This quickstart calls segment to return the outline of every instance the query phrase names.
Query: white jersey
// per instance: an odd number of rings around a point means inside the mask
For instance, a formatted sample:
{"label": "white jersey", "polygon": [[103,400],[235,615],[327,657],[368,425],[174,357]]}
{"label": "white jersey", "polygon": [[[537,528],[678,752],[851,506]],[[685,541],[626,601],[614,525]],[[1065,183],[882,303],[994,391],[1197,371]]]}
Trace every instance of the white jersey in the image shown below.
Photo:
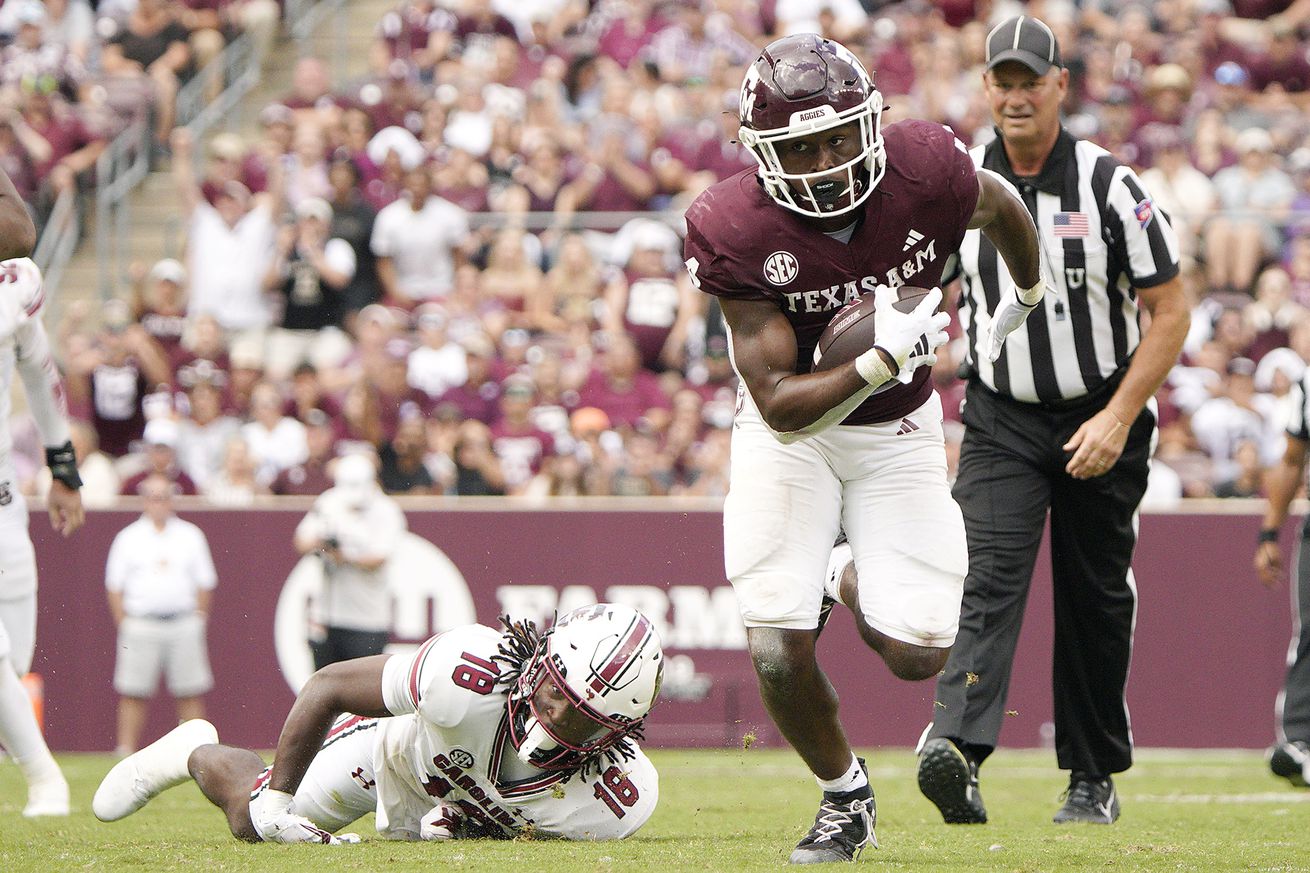
{"label": "white jersey", "polygon": [[658,775],[652,763],[634,743],[635,757],[606,764],[586,776],[537,771],[537,777],[514,781],[502,781],[502,756],[515,754],[508,741],[508,721],[505,692],[495,686],[502,666],[493,660],[503,635],[487,626],[473,625],[454,629],[429,639],[411,656],[390,658],[384,669],[383,692],[387,708],[400,717],[381,720],[373,758],[377,793],[376,827],[383,835],[411,839],[419,832],[420,818],[439,803],[459,805],[465,816],[496,832],[508,835],[527,830],[536,836],[583,840],[619,839],[630,835],[649,819],[658,799]]}
{"label": "white jersey", "polygon": [[51,358],[49,344],[41,320],[44,299],[42,274],[29,258],[0,261],[0,500],[7,505],[10,490],[17,491],[11,457],[12,439],[9,429],[14,374],[16,370],[24,383],[28,403],[46,447],[62,446],[69,438],[66,401],[57,371]]}

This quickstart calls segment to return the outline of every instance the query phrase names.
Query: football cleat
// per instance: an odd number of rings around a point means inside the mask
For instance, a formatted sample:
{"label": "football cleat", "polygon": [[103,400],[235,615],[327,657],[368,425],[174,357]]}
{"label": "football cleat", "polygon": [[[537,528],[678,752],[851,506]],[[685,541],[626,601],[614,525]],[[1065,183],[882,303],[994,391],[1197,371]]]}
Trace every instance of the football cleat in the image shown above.
{"label": "football cleat", "polygon": [[1075,771],[1071,774],[1070,783],[1063,795],[1064,803],[1052,819],[1056,824],[1070,823],[1113,824],[1120,815],[1120,806],[1116,790],[1110,777],[1096,778],[1088,774]]}
{"label": "football cleat", "polygon": [[1303,741],[1290,741],[1273,747],[1268,754],[1268,764],[1274,775],[1285,778],[1295,786],[1304,787],[1310,784],[1310,743]]}
{"label": "football cleat", "polygon": [[28,818],[41,817],[66,816],[70,815],[69,787],[62,774],[56,770],[52,776],[29,784],[28,801],[23,811],[23,816]]}
{"label": "football cleat", "polygon": [[[876,807],[872,786],[866,785],[853,791],[842,793],[825,792],[813,825],[791,854],[788,863],[802,864],[856,861],[866,845],[878,846],[875,834]],[[868,770],[863,759],[857,759],[862,769]]]}
{"label": "football cleat", "polygon": [[939,809],[946,824],[978,824],[987,822],[987,814],[979,791],[978,764],[971,759],[949,738],[935,738],[926,742],[920,754],[917,777],[921,792]]}
{"label": "football cleat", "polygon": [[219,743],[216,728],[206,720],[194,719],[183,723],[153,743],[118,762],[103,779],[93,798],[92,809],[98,819],[105,822],[121,819],[139,810],[151,799],[163,791],[189,780],[188,760],[192,752],[201,745]]}
{"label": "football cleat", "polygon": [[822,599],[821,606],[819,613],[818,624],[816,631],[816,637],[821,634],[832,613],[833,608],[837,601],[829,595],[824,594]]}

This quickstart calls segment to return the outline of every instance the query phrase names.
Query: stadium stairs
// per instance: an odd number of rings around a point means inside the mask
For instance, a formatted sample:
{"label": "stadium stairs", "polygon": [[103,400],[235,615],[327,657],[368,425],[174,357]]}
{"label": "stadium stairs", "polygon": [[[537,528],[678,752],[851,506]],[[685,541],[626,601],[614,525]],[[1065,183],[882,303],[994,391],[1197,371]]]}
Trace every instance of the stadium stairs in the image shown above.
{"label": "stadium stairs", "polygon": [[[298,58],[311,54],[325,59],[332,70],[334,83],[338,85],[366,76],[368,49],[378,21],[396,4],[390,0],[348,0],[338,13],[342,20],[324,20],[313,34],[300,42],[281,32],[264,62],[259,84],[210,135],[226,130],[239,133],[251,143],[258,137],[257,118],[260,108],[283,97],[290,89],[292,71]],[[168,159],[160,161],[130,196],[130,228],[123,264],[140,261],[148,267],[161,257],[181,257],[185,240],[184,218],[170,171]],[[95,245],[95,211],[89,208],[81,242],[64,273],[45,323],[53,330],[66,306],[77,299],[91,304],[92,313],[99,310],[100,266]],[[128,295],[130,286],[127,276],[116,276],[117,295]]]}

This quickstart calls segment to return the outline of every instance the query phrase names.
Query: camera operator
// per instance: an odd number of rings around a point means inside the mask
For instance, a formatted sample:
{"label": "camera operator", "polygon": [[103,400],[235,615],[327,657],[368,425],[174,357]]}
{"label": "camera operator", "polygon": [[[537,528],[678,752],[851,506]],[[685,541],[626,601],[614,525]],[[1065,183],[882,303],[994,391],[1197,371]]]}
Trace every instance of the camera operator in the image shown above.
{"label": "camera operator", "polygon": [[323,589],[315,612],[316,626],[310,640],[316,670],[334,662],[383,653],[389,637],[391,603],[385,580],[385,565],[406,530],[406,520],[397,503],[379,490],[375,463],[368,455],[347,455],[336,462],[333,472],[334,486],[321,494],[294,534],[294,544],[301,554],[316,554],[323,563]]}

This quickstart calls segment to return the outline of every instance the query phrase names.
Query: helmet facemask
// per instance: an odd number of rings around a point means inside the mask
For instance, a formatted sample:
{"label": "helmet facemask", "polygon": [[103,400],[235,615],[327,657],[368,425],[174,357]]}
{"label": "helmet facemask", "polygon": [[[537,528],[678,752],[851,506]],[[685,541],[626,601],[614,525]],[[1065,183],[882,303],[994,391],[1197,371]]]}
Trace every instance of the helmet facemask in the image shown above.
{"label": "helmet facemask", "polygon": [[[793,113],[789,126],[766,130],[755,130],[744,125],[739,130],[740,141],[749,148],[759,165],[758,173],[767,192],[780,205],[808,217],[825,218],[851,212],[866,200],[885,172],[885,156],[880,128],[883,101],[881,92],[874,90],[863,103],[840,112],[829,105]],[[861,149],[854,158],[835,167],[811,173],[788,173],[782,165],[776,146],[792,139],[836,128],[857,121]],[[832,197],[824,197],[814,189],[845,172],[845,186]],[[798,182],[800,192],[792,186]]]}
{"label": "helmet facemask", "polygon": [[[540,769],[557,771],[584,768],[611,752],[627,758],[632,753],[625,739],[640,737],[645,718],[659,693],[663,662],[661,645],[648,620],[630,608],[603,604],[576,610],[561,617],[554,627],[542,634],[511,687],[507,701],[509,738],[520,760]],[[550,714],[541,712],[540,704],[556,698]]]}

